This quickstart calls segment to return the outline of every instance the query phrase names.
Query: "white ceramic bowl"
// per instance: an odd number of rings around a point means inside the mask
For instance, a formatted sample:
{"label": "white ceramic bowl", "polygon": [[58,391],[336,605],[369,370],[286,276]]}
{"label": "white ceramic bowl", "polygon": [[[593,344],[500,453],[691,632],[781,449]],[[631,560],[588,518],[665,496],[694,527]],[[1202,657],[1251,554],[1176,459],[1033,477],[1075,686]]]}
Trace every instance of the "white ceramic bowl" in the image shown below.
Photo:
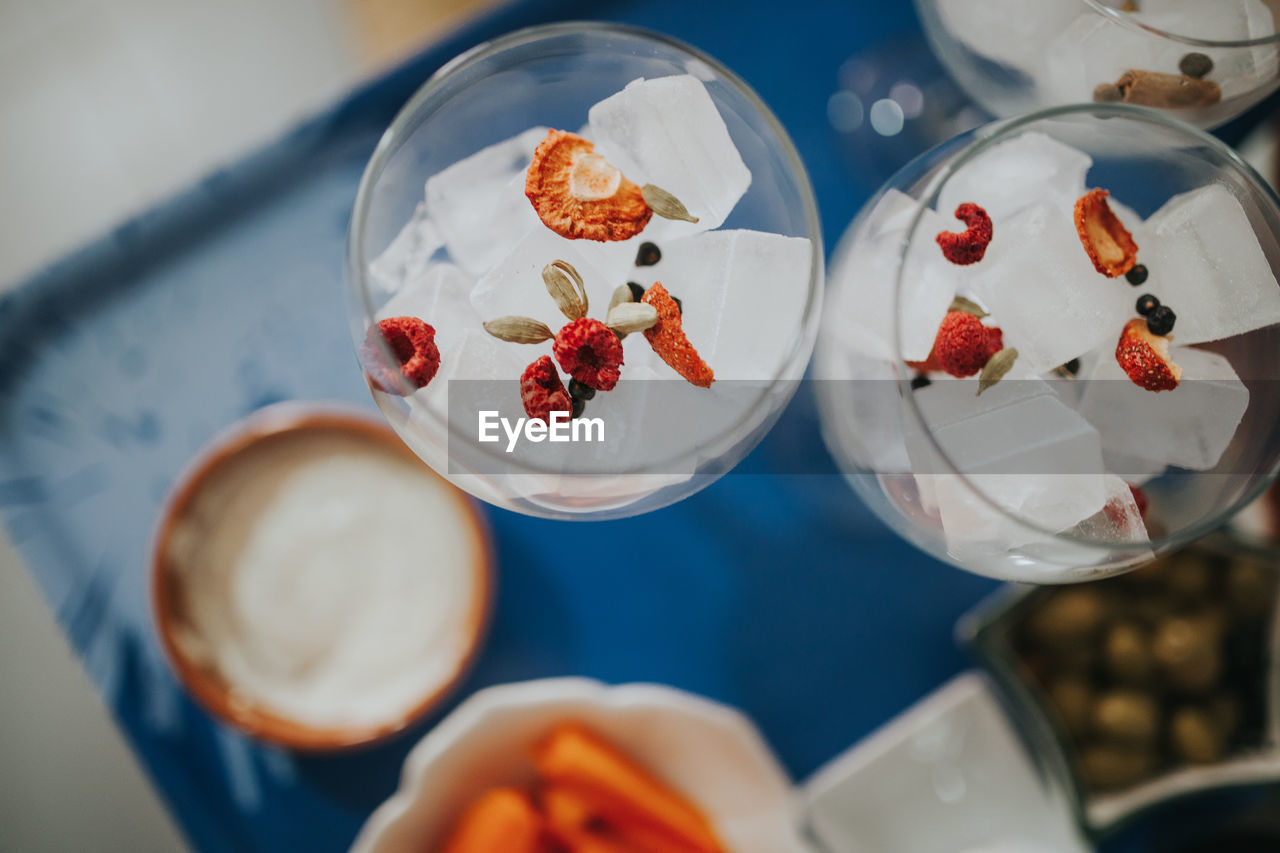
{"label": "white ceramic bowl", "polygon": [[564,678],[503,685],[481,691],[464,702],[421,741],[407,757],[398,791],[372,814],[355,841],[351,853],[417,853],[438,849],[465,806],[484,790],[501,785],[530,786],[535,779],[530,754],[531,746],[564,719],[582,721],[694,802],[707,815],[732,853],[812,853],[801,837],[792,783],[752,723],[736,710],[687,693],[652,684],[610,686],[588,679]]}

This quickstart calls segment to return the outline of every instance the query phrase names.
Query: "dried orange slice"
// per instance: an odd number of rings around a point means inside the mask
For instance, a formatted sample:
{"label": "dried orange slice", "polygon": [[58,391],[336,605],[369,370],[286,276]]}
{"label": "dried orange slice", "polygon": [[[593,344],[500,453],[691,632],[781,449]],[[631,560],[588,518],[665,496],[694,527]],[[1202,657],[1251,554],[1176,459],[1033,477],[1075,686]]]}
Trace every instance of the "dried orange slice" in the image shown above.
{"label": "dried orange slice", "polygon": [[1078,235],[1096,270],[1107,277],[1117,277],[1129,271],[1136,262],[1138,247],[1132,236],[1111,209],[1106,199],[1110,193],[1106,190],[1096,189],[1077,199],[1074,209],[1074,219]]}
{"label": "dried orange slice", "polygon": [[594,151],[593,143],[575,134],[552,129],[537,149],[527,173],[525,192],[543,223],[558,234],[569,239],[586,239],[598,241],[623,241],[643,231],[653,213],[644,198],[640,187],[625,178],[619,170]]}

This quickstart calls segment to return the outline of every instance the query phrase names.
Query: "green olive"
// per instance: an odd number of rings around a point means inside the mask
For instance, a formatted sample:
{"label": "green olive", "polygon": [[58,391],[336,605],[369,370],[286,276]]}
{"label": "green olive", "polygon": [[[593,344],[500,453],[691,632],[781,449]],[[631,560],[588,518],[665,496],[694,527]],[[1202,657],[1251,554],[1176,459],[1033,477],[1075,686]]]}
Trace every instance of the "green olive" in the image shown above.
{"label": "green olive", "polygon": [[1103,658],[1107,671],[1114,680],[1122,684],[1135,685],[1145,685],[1150,679],[1153,669],[1150,639],[1145,631],[1133,622],[1118,622],[1110,627],[1105,636]]}
{"label": "green olive", "polygon": [[1155,633],[1152,648],[1157,667],[1171,689],[1177,692],[1192,694],[1208,692],[1217,682],[1222,669],[1221,639],[1203,622],[1181,617],[1172,617],[1162,622]]}
{"label": "green olive", "polygon": [[1211,763],[1221,758],[1225,750],[1225,736],[1211,713],[1203,709],[1192,707],[1183,707],[1175,711],[1170,720],[1169,737],[1171,747],[1175,756],[1183,760],[1194,763]]}
{"label": "green olive", "polygon": [[1060,648],[1091,641],[1105,621],[1105,601],[1099,590],[1088,587],[1078,587],[1052,592],[1028,619],[1027,630],[1032,638],[1050,648]]}
{"label": "green olive", "polygon": [[1073,736],[1083,735],[1089,730],[1094,696],[1093,688],[1085,678],[1067,675],[1059,678],[1050,685],[1048,692],[1050,701],[1057,712],[1066,731]]}
{"label": "green olive", "polygon": [[1092,788],[1106,790],[1130,786],[1151,775],[1155,766],[1155,755],[1154,750],[1104,744],[1095,744],[1084,748],[1079,755],[1078,762],[1081,775],[1086,785]]}
{"label": "green olive", "polygon": [[1172,597],[1184,603],[1200,603],[1210,592],[1213,575],[1209,558],[1201,552],[1192,549],[1179,552],[1171,558],[1164,575],[1166,588]]}
{"label": "green olive", "polygon": [[1236,560],[1227,571],[1227,599],[1236,616],[1248,619],[1256,619],[1266,615],[1274,602],[1276,594],[1276,573],[1265,565],[1254,560]]}
{"label": "green olive", "polygon": [[1159,732],[1160,718],[1158,705],[1149,694],[1134,690],[1121,689],[1110,691],[1099,696],[1093,707],[1091,716],[1094,731],[1109,740],[1132,745],[1149,743],[1155,739]]}

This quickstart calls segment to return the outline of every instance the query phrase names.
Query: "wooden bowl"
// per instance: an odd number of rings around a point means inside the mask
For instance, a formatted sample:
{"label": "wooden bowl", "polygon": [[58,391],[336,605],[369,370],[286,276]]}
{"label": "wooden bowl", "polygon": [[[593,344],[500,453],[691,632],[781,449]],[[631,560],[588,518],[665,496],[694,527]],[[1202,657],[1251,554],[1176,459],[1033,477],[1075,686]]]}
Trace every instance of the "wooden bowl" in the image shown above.
{"label": "wooden bowl", "polygon": [[[160,514],[153,543],[151,572],[153,613],[163,648],[182,686],[212,715],[259,739],[297,750],[312,752],[343,750],[372,744],[397,735],[437,707],[453,692],[471,668],[487,631],[495,585],[493,551],[485,520],[468,497],[434,473],[385,424],[361,413],[334,406],[286,403],[268,407],[233,425],[210,443],[178,478]],[[294,720],[248,699],[209,662],[194,659],[175,638],[175,629],[190,629],[182,572],[177,569],[170,547],[176,528],[213,476],[252,453],[256,456],[301,437],[327,435],[359,440],[399,458],[434,480],[454,499],[469,523],[457,532],[474,541],[476,590],[467,620],[468,639],[449,676],[411,705],[375,723],[320,725]]]}

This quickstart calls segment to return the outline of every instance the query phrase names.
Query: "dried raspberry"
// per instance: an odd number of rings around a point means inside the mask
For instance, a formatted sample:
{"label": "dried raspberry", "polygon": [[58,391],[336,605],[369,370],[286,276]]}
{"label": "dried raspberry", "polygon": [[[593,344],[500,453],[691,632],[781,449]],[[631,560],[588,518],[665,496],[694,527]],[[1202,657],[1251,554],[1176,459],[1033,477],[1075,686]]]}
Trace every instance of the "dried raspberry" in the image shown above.
{"label": "dried raspberry", "polygon": [[1144,318],[1134,318],[1127,322],[1119,339],[1115,353],[1117,362],[1133,382],[1149,391],[1158,392],[1176,388],[1182,376],[1182,370],[1169,359],[1169,338],[1154,335],[1148,330]]}
{"label": "dried raspberry", "polygon": [[623,363],[623,351],[620,339],[604,324],[598,320],[585,317],[569,322],[557,333],[553,346],[553,351],[560,366],[577,381],[582,384],[600,391],[608,391],[614,388],[620,376],[620,367]]}
{"label": "dried raspberry", "polygon": [[400,316],[383,319],[370,328],[360,349],[360,357],[373,388],[395,394],[402,394],[403,388],[395,377],[395,371],[386,366],[383,354],[377,343],[377,337],[382,336],[398,364],[398,371],[414,390],[426,386],[436,374],[440,363],[440,355],[434,340],[435,332],[433,327],[417,317]]}
{"label": "dried raspberry", "polygon": [[936,238],[946,259],[957,265],[969,265],[981,261],[993,236],[993,226],[991,218],[983,208],[973,203],[962,203],[956,209],[954,216],[966,224],[968,230],[958,233],[941,231]]}
{"label": "dried raspberry", "polygon": [[939,368],[953,376],[968,377],[978,373],[990,358],[988,328],[974,315],[960,311],[950,311],[944,318],[939,327],[934,346],[934,351]]}
{"label": "dried raspberry", "polygon": [[1128,484],[1130,490],[1141,517],[1145,519],[1149,503],[1148,499],[1144,492],[1139,486],[1132,484]]}
{"label": "dried raspberry", "polygon": [[545,225],[558,234],[569,239],[588,239],[598,241],[619,241],[628,239],[644,230],[652,215],[639,187],[594,151],[594,144],[577,135],[552,129],[538,147],[527,172],[525,193]]}
{"label": "dried raspberry", "polygon": [[987,353],[988,359],[993,356],[1004,348],[1002,330],[998,327],[991,326],[985,327],[987,339]]}
{"label": "dried raspberry", "polygon": [[654,307],[658,313],[658,320],[656,324],[643,332],[656,354],[686,380],[699,387],[709,387],[714,380],[714,373],[689,342],[682,328],[682,314],[679,306],[659,281],[646,291],[641,301]]}
{"label": "dried raspberry", "polygon": [[1116,216],[1106,200],[1109,194],[1108,190],[1096,189],[1077,199],[1074,209],[1074,220],[1078,235],[1096,270],[1104,276],[1115,278],[1128,272],[1136,262],[1138,247],[1132,236]]}
{"label": "dried raspberry", "polygon": [[521,375],[520,386],[522,401],[527,415],[534,420],[541,420],[550,425],[552,411],[572,412],[572,402],[550,357],[544,355],[529,365]]}

